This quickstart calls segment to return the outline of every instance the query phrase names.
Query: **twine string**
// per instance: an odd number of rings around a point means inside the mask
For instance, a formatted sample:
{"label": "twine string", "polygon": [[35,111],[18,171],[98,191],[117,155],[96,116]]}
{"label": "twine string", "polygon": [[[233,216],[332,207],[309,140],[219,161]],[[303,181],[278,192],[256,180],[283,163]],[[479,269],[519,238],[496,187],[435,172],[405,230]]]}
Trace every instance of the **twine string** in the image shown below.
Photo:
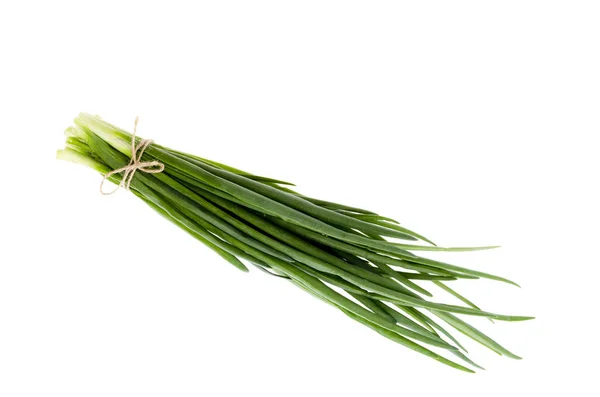
{"label": "twine string", "polygon": [[[164,164],[156,160],[144,162],[141,161],[143,154],[149,145],[154,142],[150,139],[140,139],[140,142],[136,146],[135,138],[138,121],[138,117],[135,118],[134,127],[131,143],[131,159],[128,165],[111,171],[104,175],[103,179],[100,185],[100,192],[104,195],[110,195],[115,193],[119,188],[123,188],[128,191],[135,174],[138,170],[145,173],[153,174],[162,172],[164,169]],[[103,189],[104,182],[112,176],[119,173],[123,173],[122,179],[119,185],[113,190],[109,192],[104,192]]]}

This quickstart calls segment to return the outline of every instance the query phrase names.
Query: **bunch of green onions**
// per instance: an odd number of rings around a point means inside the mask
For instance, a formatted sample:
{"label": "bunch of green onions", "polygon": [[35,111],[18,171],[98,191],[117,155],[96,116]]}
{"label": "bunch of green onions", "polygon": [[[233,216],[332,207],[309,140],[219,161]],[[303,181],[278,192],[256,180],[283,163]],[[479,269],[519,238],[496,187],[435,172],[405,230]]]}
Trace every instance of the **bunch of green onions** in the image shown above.
{"label": "bunch of green onions", "polygon": [[[440,248],[423,236],[401,226],[394,220],[366,210],[304,196],[288,188],[289,183],[255,175],[212,161],[151,143],[143,152],[140,161],[164,164],[163,172],[153,173],[137,172],[131,180],[130,191],[167,219],[200,241],[238,269],[248,271],[244,262],[286,280],[335,307],[354,320],[371,328],[389,339],[459,370],[475,372],[464,365],[482,368],[465,355],[466,350],[442,323],[454,329],[501,355],[518,359],[516,355],[455,315],[482,316],[492,320],[523,321],[533,317],[503,315],[484,311],[449,286],[453,280],[486,278],[517,285],[512,281],[493,275],[418,256],[412,251],[451,251],[485,249],[494,247],[464,248]],[[57,153],[57,158],[88,166],[106,176],[111,171],[130,164],[132,157],[140,154],[132,153],[132,138],[137,145],[139,138],[92,115],[81,113],[66,131],[66,147]],[[463,302],[464,306],[431,301],[430,285],[444,290]],[[107,178],[118,185],[122,182],[123,175],[113,174]],[[455,362],[443,356],[443,353],[455,355]],[[414,241],[410,245],[400,241]]]}

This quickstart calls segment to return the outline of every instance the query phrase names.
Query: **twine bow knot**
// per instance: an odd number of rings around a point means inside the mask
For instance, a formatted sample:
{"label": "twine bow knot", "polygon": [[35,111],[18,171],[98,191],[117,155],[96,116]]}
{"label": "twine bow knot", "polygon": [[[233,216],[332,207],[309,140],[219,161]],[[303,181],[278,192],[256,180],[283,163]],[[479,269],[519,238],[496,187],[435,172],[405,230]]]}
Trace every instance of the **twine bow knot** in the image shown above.
{"label": "twine bow knot", "polygon": [[[136,171],[152,174],[162,172],[165,168],[164,164],[156,160],[144,162],[141,161],[143,154],[149,145],[154,142],[150,139],[141,139],[136,147],[135,138],[138,121],[138,117],[135,118],[134,127],[131,143],[131,159],[128,165],[111,171],[104,175],[104,177],[100,185],[100,192],[104,195],[110,195],[116,192],[119,188],[123,188],[128,191]],[[113,191],[107,192],[103,192],[103,185],[106,180],[112,176],[123,172],[123,176],[120,183]]]}

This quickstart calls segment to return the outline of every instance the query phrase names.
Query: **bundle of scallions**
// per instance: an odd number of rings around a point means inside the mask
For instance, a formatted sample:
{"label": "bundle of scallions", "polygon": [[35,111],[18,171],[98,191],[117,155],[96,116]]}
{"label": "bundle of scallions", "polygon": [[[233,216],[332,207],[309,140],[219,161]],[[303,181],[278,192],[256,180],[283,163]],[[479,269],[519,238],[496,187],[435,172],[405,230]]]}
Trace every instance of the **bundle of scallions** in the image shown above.
{"label": "bundle of scallions", "polygon": [[[501,355],[513,358],[517,356],[457,316],[461,315],[487,317],[492,320],[523,321],[533,317],[504,315],[484,311],[449,286],[453,280],[486,278],[514,284],[511,280],[415,255],[414,251],[450,251],[484,249],[492,247],[468,248],[443,248],[435,246],[430,240],[402,226],[394,220],[363,209],[307,197],[290,189],[290,183],[255,175],[206,159],[147,142],[90,114],[81,113],[66,131],[66,147],[57,153],[57,158],[88,166],[108,177],[110,181],[120,185],[126,177],[130,191],[159,213],[201,242],[240,270],[249,271],[244,262],[284,279],[337,308],[354,320],[367,326],[389,339],[459,370],[475,372],[464,365],[482,368],[465,355],[466,351],[448,329],[454,329]],[[431,301],[430,287],[441,288],[463,302],[464,306]],[[123,173],[110,173],[136,162],[145,162],[150,169],[125,169]],[[454,362],[442,355],[454,354]]]}

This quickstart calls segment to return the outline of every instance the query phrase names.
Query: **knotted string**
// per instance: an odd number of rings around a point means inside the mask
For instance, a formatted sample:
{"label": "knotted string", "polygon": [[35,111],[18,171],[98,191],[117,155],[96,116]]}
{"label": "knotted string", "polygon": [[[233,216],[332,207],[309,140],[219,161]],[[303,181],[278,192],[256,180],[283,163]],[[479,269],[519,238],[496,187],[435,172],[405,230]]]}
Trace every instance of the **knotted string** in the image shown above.
{"label": "knotted string", "polygon": [[[138,121],[138,117],[135,118],[134,127],[131,143],[131,160],[129,164],[123,167],[111,171],[104,175],[104,177],[100,185],[100,192],[104,195],[110,195],[116,192],[119,188],[123,188],[128,191],[136,171],[152,174],[162,172],[165,165],[155,160],[154,161],[142,162],[141,160],[144,152],[149,145],[153,143],[153,141],[149,139],[141,139],[137,146],[135,144],[135,138]],[[103,192],[103,185],[106,180],[112,176],[123,172],[123,176],[120,184],[111,192]]]}

